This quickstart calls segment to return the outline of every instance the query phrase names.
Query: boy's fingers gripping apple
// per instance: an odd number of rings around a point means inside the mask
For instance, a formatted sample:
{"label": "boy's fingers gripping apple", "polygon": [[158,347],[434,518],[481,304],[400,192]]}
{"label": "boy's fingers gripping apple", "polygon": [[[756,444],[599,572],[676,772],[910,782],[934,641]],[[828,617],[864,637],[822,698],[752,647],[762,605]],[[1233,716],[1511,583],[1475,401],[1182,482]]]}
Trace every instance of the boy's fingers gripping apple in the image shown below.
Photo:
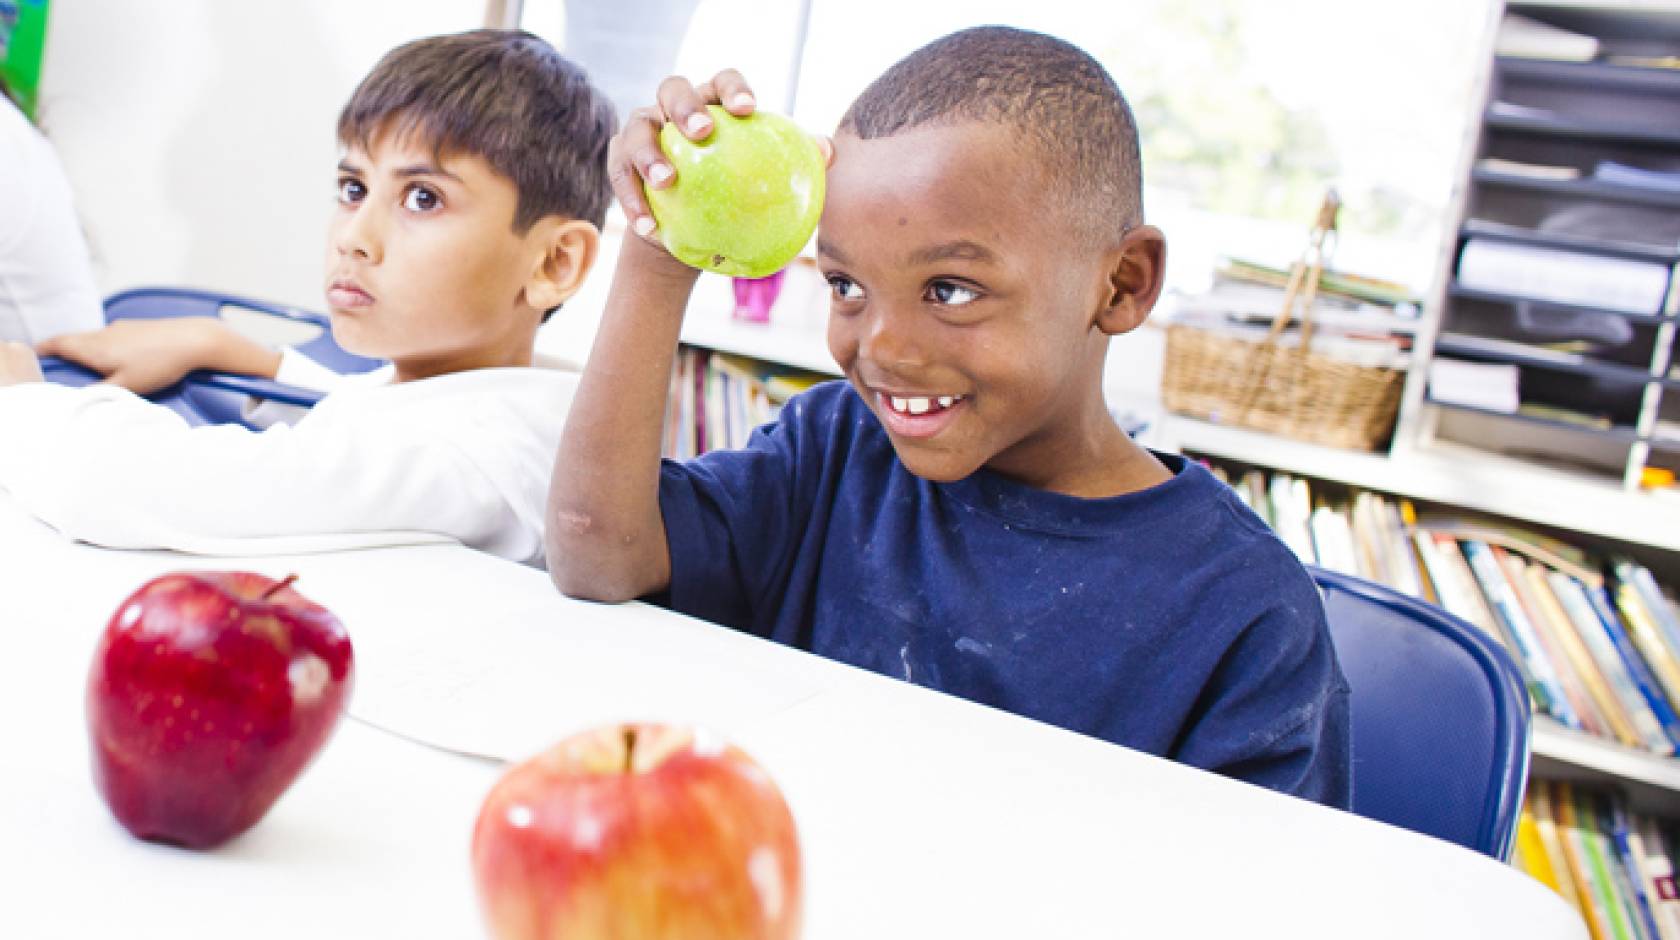
{"label": "boy's fingers gripping apple", "polygon": [[708,101],[701,91],[679,76],[670,76],[662,82],[658,91],[659,108],[686,138],[697,142],[703,140],[712,133],[714,122],[707,110]]}
{"label": "boy's fingers gripping apple", "polygon": [[756,97],[743,76],[735,69],[725,69],[717,74],[711,81],[702,84],[697,90],[705,101],[719,104],[736,117],[745,117],[756,108]]}
{"label": "boy's fingers gripping apple", "polygon": [[[644,196],[643,181],[647,180],[654,186],[668,185],[674,174],[657,143],[657,133],[664,123],[664,114],[657,106],[635,108],[626,124],[609,144],[609,181],[631,227],[638,236],[658,245],[658,240],[653,237],[656,224]],[[656,172],[654,167],[663,167],[663,172]]]}

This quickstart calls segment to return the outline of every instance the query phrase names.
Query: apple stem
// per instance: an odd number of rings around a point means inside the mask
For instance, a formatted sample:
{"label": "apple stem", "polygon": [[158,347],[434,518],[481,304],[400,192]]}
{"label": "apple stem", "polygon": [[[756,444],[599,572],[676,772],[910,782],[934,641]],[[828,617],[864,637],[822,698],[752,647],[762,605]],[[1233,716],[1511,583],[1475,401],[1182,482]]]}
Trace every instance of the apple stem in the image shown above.
{"label": "apple stem", "polygon": [[624,727],[622,731],[625,745],[623,773],[628,774],[632,772],[633,762],[633,755],[637,734],[635,729],[631,727]]}
{"label": "apple stem", "polygon": [[298,580],[299,576],[294,572],[273,585],[259,597],[259,600],[268,600],[280,591],[288,587]]}

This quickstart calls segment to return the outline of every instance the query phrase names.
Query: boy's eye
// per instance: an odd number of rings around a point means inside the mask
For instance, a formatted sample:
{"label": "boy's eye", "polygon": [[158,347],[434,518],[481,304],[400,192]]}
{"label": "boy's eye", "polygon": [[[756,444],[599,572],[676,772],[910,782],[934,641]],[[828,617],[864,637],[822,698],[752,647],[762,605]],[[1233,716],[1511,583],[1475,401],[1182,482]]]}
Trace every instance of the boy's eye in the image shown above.
{"label": "boy's eye", "polygon": [[338,180],[338,202],[346,204],[358,203],[366,194],[366,187],[358,180],[346,177]]}
{"label": "boy's eye", "polygon": [[850,279],[842,275],[830,275],[826,279],[836,300],[851,301],[862,299],[863,295],[863,289]]}
{"label": "boy's eye", "polygon": [[959,306],[971,303],[980,297],[979,292],[961,283],[945,280],[938,280],[929,284],[927,292],[928,298],[938,304],[949,306]]}
{"label": "boy's eye", "polygon": [[404,193],[403,206],[407,210],[423,212],[435,209],[442,202],[437,193],[423,186],[416,185],[411,187]]}

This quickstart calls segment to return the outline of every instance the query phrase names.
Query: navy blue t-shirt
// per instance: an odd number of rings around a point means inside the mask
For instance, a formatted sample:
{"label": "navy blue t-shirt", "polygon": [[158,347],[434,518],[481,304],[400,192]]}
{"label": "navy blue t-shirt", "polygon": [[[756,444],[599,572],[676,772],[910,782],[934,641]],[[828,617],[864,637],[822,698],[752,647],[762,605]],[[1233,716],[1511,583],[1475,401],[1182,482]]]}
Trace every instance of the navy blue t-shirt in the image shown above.
{"label": "navy blue t-shirt", "polygon": [[673,570],[664,602],[674,609],[829,657],[1123,745],[1346,809],[1351,802],[1348,691],[1335,658],[1316,587],[1290,551],[1222,484],[1198,464],[1159,454],[1174,478],[1142,492],[1101,499],[1078,498],[1031,488],[984,470],[952,484],[917,478],[900,463],[877,419],[846,382],[830,382],[796,397],[740,451],[715,451],[690,462],[664,462],[659,491]]}

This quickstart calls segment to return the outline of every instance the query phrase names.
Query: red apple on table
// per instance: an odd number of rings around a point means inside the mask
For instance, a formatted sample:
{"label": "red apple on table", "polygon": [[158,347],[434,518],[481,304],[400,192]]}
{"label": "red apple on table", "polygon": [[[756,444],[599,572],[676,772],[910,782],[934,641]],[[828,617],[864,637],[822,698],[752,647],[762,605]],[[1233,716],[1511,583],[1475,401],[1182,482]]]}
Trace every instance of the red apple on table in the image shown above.
{"label": "red apple on table", "polygon": [[565,937],[571,940],[784,940],[798,936],[802,911],[801,862],[793,817],[774,782],[746,753],[688,728],[644,724],[606,727],[574,736],[508,771],[485,798],[473,836],[472,860],[480,901],[494,937],[505,940]]}
{"label": "red apple on table", "polygon": [[148,581],[120,605],[105,630],[93,662],[86,696],[96,786],[118,821],[138,838],[205,849],[232,839],[258,822],[326,742],[345,706],[352,680],[352,647],[337,617],[291,588],[293,577],[278,582],[259,574],[240,572],[177,572]]}

